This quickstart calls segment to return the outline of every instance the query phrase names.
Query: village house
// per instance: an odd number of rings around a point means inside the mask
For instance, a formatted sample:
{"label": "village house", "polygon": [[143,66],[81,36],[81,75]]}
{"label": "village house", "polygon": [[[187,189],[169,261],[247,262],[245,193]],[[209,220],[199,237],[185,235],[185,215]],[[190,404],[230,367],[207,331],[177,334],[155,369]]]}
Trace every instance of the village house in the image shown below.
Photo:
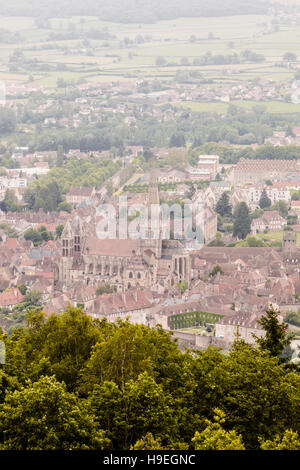
{"label": "village house", "polygon": [[208,170],[211,176],[210,180],[211,179],[214,179],[219,171],[219,156],[217,155],[200,155],[198,158],[198,164],[197,166],[199,170]]}
{"label": "village house", "polygon": [[206,168],[199,168],[189,167],[187,170],[187,172],[188,176],[191,181],[207,181],[213,179],[213,175],[210,169]]}
{"label": "village house", "polygon": [[258,337],[264,336],[264,331],[258,322],[262,315],[260,314],[248,312],[234,312],[232,316],[225,316],[219,320],[216,324],[215,337],[223,339],[226,343],[232,344],[236,337],[237,333],[239,333],[241,339],[245,341],[250,344],[255,344],[255,340],[253,337],[253,333]]}
{"label": "village house", "polygon": [[131,289],[126,292],[120,293],[104,294],[96,298],[94,302],[94,307],[92,313],[92,317],[100,319],[107,318],[108,321],[115,322],[120,318],[122,320],[129,318],[131,322],[140,324],[149,325],[151,318],[151,314],[153,302],[153,295],[149,289]]}
{"label": "village house", "polygon": [[218,200],[222,194],[222,193],[231,191],[231,183],[227,181],[212,181],[209,186],[216,198]]}
{"label": "village house", "polygon": [[274,231],[283,230],[287,223],[286,219],[280,216],[279,211],[266,211],[262,217],[256,218],[252,220],[251,226],[251,230],[253,234],[266,231]]}
{"label": "village house", "polygon": [[72,186],[69,191],[66,195],[66,201],[75,207],[79,205],[84,201],[91,198],[91,197],[95,195],[95,188],[83,187],[78,187]]}
{"label": "village house", "polygon": [[204,211],[204,225],[203,223],[204,231],[204,242],[207,244],[211,242],[211,241],[215,239],[217,231],[217,215],[216,213],[211,207],[207,206]]}
{"label": "village house", "polygon": [[249,185],[242,187],[241,191],[245,196],[245,200],[249,201],[250,207],[254,209],[258,207],[261,195],[264,190],[273,205],[280,200],[285,202],[289,206],[291,200],[291,196],[290,191],[283,183],[282,186],[264,185]]}
{"label": "village house", "polygon": [[292,200],[291,203],[291,208],[294,212],[295,211],[299,212],[300,210],[300,201],[294,200]]}
{"label": "village house", "polygon": [[161,168],[159,171],[158,176],[157,178],[159,183],[179,183],[184,181],[188,179],[188,178],[187,174],[183,171],[176,169]]}

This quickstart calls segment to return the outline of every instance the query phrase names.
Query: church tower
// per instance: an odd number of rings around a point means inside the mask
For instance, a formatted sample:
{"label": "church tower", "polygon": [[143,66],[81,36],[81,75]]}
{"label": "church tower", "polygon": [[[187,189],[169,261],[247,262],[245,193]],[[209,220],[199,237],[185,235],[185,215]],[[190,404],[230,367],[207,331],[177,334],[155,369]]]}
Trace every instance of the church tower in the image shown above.
{"label": "church tower", "polygon": [[61,254],[61,258],[59,268],[59,281],[63,282],[67,286],[71,285],[71,270],[74,262],[78,262],[80,260],[84,235],[84,230],[82,221],[77,215],[72,221],[68,220],[62,233],[61,238],[62,243]]}
{"label": "church tower", "polygon": [[145,239],[140,239],[139,242],[140,251],[142,255],[147,250],[151,250],[155,255],[157,259],[161,258],[162,250],[162,215],[160,205],[159,194],[156,171],[155,164],[155,160],[153,156],[152,161],[149,184],[148,196],[147,200],[148,222],[148,226],[146,235]]}
{"label": "church tower", "polygon": [[283,236],[282,245],[283,251],[288,252],[292,252],[297,251],[297,236],[296,232],[290,231],[285,231]]}

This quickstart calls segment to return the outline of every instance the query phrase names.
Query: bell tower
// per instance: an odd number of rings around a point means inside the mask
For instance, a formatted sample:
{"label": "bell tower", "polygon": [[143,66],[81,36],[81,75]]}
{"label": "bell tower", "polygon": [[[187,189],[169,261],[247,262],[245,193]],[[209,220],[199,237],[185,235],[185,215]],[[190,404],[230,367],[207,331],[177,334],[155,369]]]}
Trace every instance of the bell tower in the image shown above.
{"label": "bell tower", "polygon": [[82,244],[84,240],[84,230],[82,221],[77,215],[72,221],[68,220],[62,233],[61,239],[62,243],[61,250],[61,258],[59,268],[59,281],[63,282],[68,287],[71,283],[71,271],[73,264],[74,260],[79,260],[81,256],[82,248]]}

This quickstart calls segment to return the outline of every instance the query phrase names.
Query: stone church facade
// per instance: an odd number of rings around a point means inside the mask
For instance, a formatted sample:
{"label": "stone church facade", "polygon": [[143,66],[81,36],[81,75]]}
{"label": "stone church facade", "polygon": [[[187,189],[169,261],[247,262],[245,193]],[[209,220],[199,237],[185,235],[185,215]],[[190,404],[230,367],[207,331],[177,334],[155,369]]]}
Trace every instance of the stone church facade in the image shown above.
{"label": "stone church facade", "polygon": [[[178,283],[184,280],[189,285],[191,278],[191,260],[190,253],[179,240],[162,240],[162,227],[159,223],[156,233],[149,230],[145,239],[99,239],[96,234],[95,227],[84,223],[80,216],[75,216],[72,220],[67,222],[61,237],[61,255],[57,286],[62,290],[70,287],[77,281],[83,281],[88,285],[93,284],[98,285],[102,282],[108,282],[116,287],[117,291],[124,292],[132,287],[139,287],[150,288],[162,293],[168,291]],[[147,199],[149,213],[153,205],[159,205],[159,195],[155,168],[153,163],[150,178],[148,200]]]}

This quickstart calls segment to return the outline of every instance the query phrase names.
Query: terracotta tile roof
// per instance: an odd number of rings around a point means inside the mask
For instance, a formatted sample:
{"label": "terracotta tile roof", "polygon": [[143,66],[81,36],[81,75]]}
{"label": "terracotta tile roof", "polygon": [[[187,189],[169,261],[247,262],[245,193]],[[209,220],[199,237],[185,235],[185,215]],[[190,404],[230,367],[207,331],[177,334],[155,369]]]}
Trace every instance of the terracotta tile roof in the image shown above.
{"label": "terracotta tile roof", "polygon": [[237,312],[230,316],[225,316],[218,321],[217,323],[223,325],[229,325],[236,326],[238,325],[242,327],[255,329],[260,330],[262,330],[262,327],[258,324],[258,320],[262,317],[262,314],[257,314],[249,312]]}
{"label": "terracotta tile roof", "polygon": [[2,292],[0,295],[0,306],[3,307],[8,307],[12,305],[15,305],[22,302],[23,300],[23,296],[20,291],[16,288],[13,288],[6,292]]}
{"label": "terracotta tile roof", "polygon": [[20,248],[20,245],[17,239],[13,238],[8,238],[6,242],[6,245],[7,247],[15,249]]}
{"label": "terracotta tile roof", "polygon": [[138,289],[133,289],[135,290],[130,290],[124,293],[120,293],[104,294],[100,296],[95,300],[94,307],[94,312],[104,316],[108,316],[112,314],[124,313],[142,309],[147,308],[151,308],[153,302],[153,298],[151,292],[146,290],[142,291]]}
{"label": "terracotta tile roof", "polygon": [[109,256],[128,257],[132,257],[138,250],[138,240],[128,239],[100,239],[96,237],[89,237],[86,242],[84,250],[84,254],[104,255]]}
{"label": "terracotta tile roof", "polygon": [[72,186],[69,191],[67,195],[68,196],[76,196],[89,197],[91,196],[93,192],[93,188],[85,187],[76,187]]}

